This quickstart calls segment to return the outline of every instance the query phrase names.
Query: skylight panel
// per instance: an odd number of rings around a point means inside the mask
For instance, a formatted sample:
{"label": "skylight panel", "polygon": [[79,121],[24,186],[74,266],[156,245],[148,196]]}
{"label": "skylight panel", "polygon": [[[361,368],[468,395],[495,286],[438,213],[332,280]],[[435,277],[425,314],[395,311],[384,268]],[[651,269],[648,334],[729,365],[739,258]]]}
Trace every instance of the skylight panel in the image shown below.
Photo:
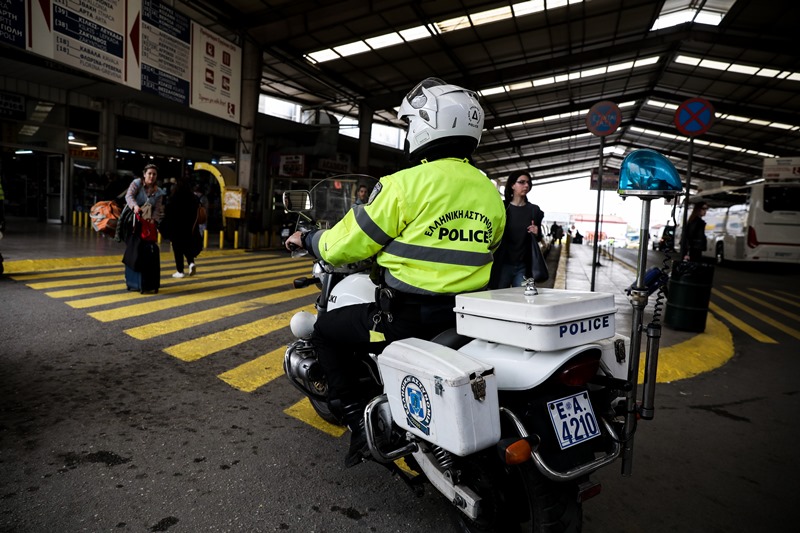
{"label": "skylight panel", "polygon": [[512,7],[514,15],[518,17],[530,14],[541,12],[545,10],[544,0],[534,0],[530,1],[526,1],[515,4]]}
{"label": "skylight panel", "polygon": [[615,72],[617,71],[628,70],[632,69],[634,65],[633,61],[629,61],[627,62],[619,63],[607,66],[607,73]]}
{"label": "skylight panel", "polygon": [[773,69],[763,68],[758,71],[757,75],[759,76],[766,77],[775,77],[779,75],[781,71]]}
{"label": "skylight panel", "polygon": [[[419,27],[410,28],[405,30],[401,30],[399,33],[406,42],[420,39],[430,37],[431,35],[431,30],[426,26],[417,26]],[[434,33],[438,33],[438,28],[437,30],[434,25],[433,29]]]}
{"label": "skylight panel", "polygon": [[340,57],[336,52],[331,49],[322,50],[308,54],[305,57],[313,63],[319,63],[339,58]]}
{"label": "skylight panel", "polygon": [[750,66],[735,64],[731,64],[727,71],[733,72],[750,75],[756,75],[759,70],[759,67]]}
{"label": "skylight panel", "polygon": [[515,17],[519,17],[543,11],[547,9],[551,10],[571,4],[581,3],[585,0],[548,0],[546,7],[544,0],[520,2],[513,5],[465,15],[433,23],[374,37],[361,41],[341,45],[335,50],[346,50],[340,55],[329,49],[306,54],[305,58],[313,63],[319,63],[336,59],[340,57],[368,51],[372,49],[376,49],[430,37],[437,34],[500,21]]}
{"label": "skylight panel", "polygon": [[370,50],[370,47],[363,41],[357,41],[348,44],[336,47],[334,49],[338,54],[344,57],[364,52]]}
{"label": "skylight panel", "polygon": [[800,73],[758,67],[749,65],[735,64],[704,58],[696,58],[688,56],[679,56],[675,59],[675,63],[684,64],[717,70],[727,71],[779,79],[786,79],[794,81],[800,81]]}
{"label": "skylight panel", "polygon": [[718,61],[707,59],[702,59],[699,66],[705,68],[725,71],[730,67],[730,63]]}
{"label": "skylight panel", "polygon": [[[687,0],[685,2],[686,8],[675,11],[668,11],[662,10],[657,19],[654,23],[651,31],[667,28],[689,22],[700,24],[715,26],[719,25],[736,0],[716,0],[712,8],[706,5],[700,10],[688,7],[691,3]],[[672,9],[673,4],[665,1],[663,9]]]}
{"label": "skylight panel", "polygon": [[680,55],[675,59],[675,63],[688,65],[693,66],[698,66],[701,59],[687,56]]}
{"label": "skylight panel", "polygon": [[465,28],[470,27],[471,23],[468,16],[461,16],[459,17],[435,23],[440,32],[444,33],[447,32]]}
{"label": "skylight panel", "polygon": [[386,34],[372,38],[366,39],[366,43],[373,49],[378,49],[399,44],[403,42],[403,39],[398,33],[394,32],[392,33]]}

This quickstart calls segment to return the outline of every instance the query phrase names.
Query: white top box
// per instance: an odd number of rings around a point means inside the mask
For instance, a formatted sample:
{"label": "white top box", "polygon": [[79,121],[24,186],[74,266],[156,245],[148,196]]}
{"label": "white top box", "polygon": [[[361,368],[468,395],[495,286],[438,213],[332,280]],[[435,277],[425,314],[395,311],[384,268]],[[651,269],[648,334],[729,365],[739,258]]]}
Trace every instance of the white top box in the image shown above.
{"label": "white top box", "polygon": [[615,336],[615,307],[613,294],[584,291],[575,291],[555,289],[538,289],[539,295],[525,296],[523,287],[519,287],[456,295],[457,332],[462,335],[537,351],[547,351],[563,349]]}

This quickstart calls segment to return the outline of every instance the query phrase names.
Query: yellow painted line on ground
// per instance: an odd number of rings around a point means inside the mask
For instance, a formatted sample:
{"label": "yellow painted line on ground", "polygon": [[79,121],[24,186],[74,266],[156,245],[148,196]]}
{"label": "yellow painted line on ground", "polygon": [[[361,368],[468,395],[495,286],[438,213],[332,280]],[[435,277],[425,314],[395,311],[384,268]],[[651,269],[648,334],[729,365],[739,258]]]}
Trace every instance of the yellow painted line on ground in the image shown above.
{"label": "yellow painted line on ground", "polygon": [[785,325],[758,311],[721,292],[716,289],[712,289],[712,294],[725,300],[749,314],[766,323],[800,340],[800,331]]}
{"label": "yellow painted line on ground", "polygon": [[315,285],[301,289],[291,289],[282,292],[210,309],[125,330],[128,335],[140,340],[144,340],[209,323],[218,320],[245,313],[258,308],[307,296],[312,294],[319,293],[319,288]]}
{"label": "yellow painted line on ground", "polygon": [[800,322],[800,315],[787,311],[777,306],[763,300],[750,295],[733,287],[725,286],[727,290],[759,304],[760,305],[794,320]]}
{"label": "yellow painted line on ground", "polygon": [[339,438],[346,432],[345,428],[331,424],[323,420],[317,415],[308,399],[305,398],[296,404],[284,410],[284,413],[308,424],[334,437]]}
{"label": "yellow painted line on ground", "polygon": [[[281,275],[287,273],[303,273],[303,269],[284,270],[284,265],[269,267],[258,267],[225,272],[226,278],[208,280],[199,282],[169,277],[162,279],[159,294],[170,296],[180,293],[225,286],[233,284],[254,281],[276,274]],[[89,294],[109,291],[109,289],[115,290],[115,294],[86,299],[70,301],[66,303],[75,308],[85,308],[113,303],[119,303],[137,299],[146,298],[153,299],[155,295],[126,291],[117,293],[119,285],[104,285],[93,289]],[[44,294],[52,297],[54,293],[60,297],[72,297],[86,295],[89,288],[58,291]],[[196,279],[204,279],[200,273]],[[246,277],[241,275],[255,273]],[[122,288],[126,288],[123,281]]]}
{"label": "yellow painted line on ground", "polygon": [[223,288],[181,296],[177,296],[161,299],[152,300],[139,304],[134,304],[107,310],[88,313],[94,318],[102,322],[108,322],[147,314],[213,299],[220,298],[261,290],[269,289],[290,283],[291,278],[285,276],[305,271],[305,268],[294,271],[281,272],[279,278],[273,278],[257,283],[247,283],[263,279],[265,276],[257,276],[245,277],[235,280],[235,285]]}
{"label": "yellow painted line on ground", "polygon": [[734,316],[713,303],[710,303],[708,308],[716,314],[727,320],[731,324],[758,341],[764,343],[776,344],[777,341]]}
{"label": "yellow painted line on ground", "polygon": [[[340,438],[347,432],[346,428],[328,423],[318,416],[307,397],[294,405],[284,410],[284,413],[309,425],[336,438]],[[403,458],[394,461],[398,467],[412,477],[417,477],[419,473],[411,469]]]}
{"label": "yellow painted line on ground", "polygon": [[[72,269],[101,266],[106,265],[119,264],[124,250],[120,247],[120,253],[116,255],[69,258],[55,258],[45,259],[5,261],[4,264],[5,272],[7,275],[40,272],[51,270],[59,270]],[[213,251],[205,250],[202,252],[205,257],[215,256],[244,254],[246,250],[217,250]],[[166,258],[173,255],[170,253],[165,253],[161,255]]]}
{"label": "yellow painted line on ground", "polygon": [[[99,273],[108,274],[109,270],[95,271],[81,271],[80,275],[84,277],[65,280],[31,283],[26,284],[31,288],[39,290],[90,285],[94,284],[119,282],[123,272],[121,266],[114,271],[113,275],[108,275],[88,278],[84,276],[94,275]],[[206,277],[206,273],[229,273],[230,263],[234,261],[237,268],[244,268],[250,266],[251,270],[259,265],[276,265],[288,263],[293,260],[274,261],[261,259],[244,259],[236,257],[233,261],[229,259],[221,264],[217,262],[209,262],[198,265],[201,270],[197,276]],[[86,290],[81,294],[91,294],[99,291],[96,287]],[[164,284],[178,283],[179,281],[168,278],[164,280]],[[53,297],[64,297],[55,292],[47,295]],[[74,292],[66,295],[66,297],[82,295]],[[69,276],[75,276],[79,273],[69,273]],[[113,287],[118,288],[117,283]],[[238,272],[246,272],[242,270]]]}
{"label": "yellow painted line on ground", "polygon": [[299,311],[314,312],[314,303],[306,306],[239,326],[174,345],[164,349],[166,353],[184,361],[194,361],[221,351],[260,337],[287,326],[292,316]]}
{"label": "yellow painted line on ground", "polygon": [[798,301],[796,297],[792,300],[787,298],[783,298],[772,293],[758,289],[749,289],[752,291],[774,299],[786,304],[796,307],[800,307],[800,301]]}
{"label": "yellow painted line on ground", "polygon": [[252,392],[263,385],[284,374],[283,367],[283,362],[285,351],[285,347],[281,347],[257,358],[218,375],[218,377],[233,387],[246,392]]}
{"label": "yellow painted line on ground", "polygon": [[[710,314],[708,314],[705,331],[683,342],[667,347],[661,346],[659,352],[659,362],[656,382],[670,382],[691,377],[719,368],[733,356],[734,352],[733,338],[729,329],[720,321]],[[642,363],[639,370],[639,384],[644,382],[644,352],[642,352]]]}

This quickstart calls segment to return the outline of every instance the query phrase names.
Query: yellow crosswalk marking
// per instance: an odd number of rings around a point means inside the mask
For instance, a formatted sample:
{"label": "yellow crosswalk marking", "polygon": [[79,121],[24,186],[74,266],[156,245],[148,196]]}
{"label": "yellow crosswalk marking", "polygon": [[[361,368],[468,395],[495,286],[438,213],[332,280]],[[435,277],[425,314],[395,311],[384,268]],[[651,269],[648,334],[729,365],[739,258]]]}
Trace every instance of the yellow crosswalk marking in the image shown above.
{"label": "yellow crosswalk marking", "polygon": [[712,294],[727,301],[740,309],[762,321],[800,340],[800,331],[785,325],[758,311],[740,302],[716,289],[712,289]]}
{"label": "yellow crosswalk marking", "polygon": [[195,361],[207,356],[268,334],[276,330],[287,326],[292,316],[297,312],[304,310],[310,312],[314,312],[314,305],[312,304],[297,309],[269,317],[246,324],[184,342],[164,349],[166,353],[184,361]]}
{"label": "yellow crosswalk marking", "polygon": [[[227,284],[237,281],[233,279],[212,279],[208,281],[208,277],[201,274],[197,278],[189,279],[177,279],[169,277],[163,278],[161,282],[162,287],[167,286],[166,290],[159,289],[167,294],[189,291],[199,287],[207,287]],[[77,289],[69,289],[44,293],[48,296],[55,298],[75,297],[112,291],[117,292],[125,287],[121,274],[117,283],[95,287],[88,287]],[[94,299],[79,300],[75,302],[66,302],[74,308],[82,308],[140,298],[152,298],[152,295],[133,294],[126,292],[108,296],[108,301],[99,300],[96,304]],[[286,265],[279,264],[266,266],[262,265],[235,270],[221,270],[219,274],[228,277],[254,273],[265,273],[283,269]]]}
{"label": "yellow crosswalk marking", "polygon": [[770,303],[750,295],[733,287],[725,286],[726,290],[732,292],[757,303],[760,305],[794,320],[800,321],[800,315],[792,313]]}
{"label": "yellow crosswalk marking", "polygon": [[218,320],[238,315],[265,306],[283,302],[317,293],[319,293],[319,289],[315,285],[300,289],[292,289],[278,293],[189,314],[125,330],[127,334],[140,340],[148,339],[205,324]]}
{"label": "yellow crosswalk marking", "polygon": [[252,392],[261,386],[284,374],[283,361],[285,351],[285,347],[281,347],[257,358],[234,368],[217,376],[233,387],[246,392]]}
{"label": "yellow crosswalk marking", "polygon": [[793,299],[783,298],[776,294],[758,289],[751,289],[752,291],[763,295],[777,300],[783,303],[796,307],[800,307],[800,302],[797,298]]}
{"label": "yellow crosswalk marking", "polygon": [[342,427],[331,424],[323,420],[317,415],[308,399],[305,398],[296,404],[284,410],[286,414],[304,422],[326,433],[335,437],[340,437],[345,433],[346,429]]}
{"label": "yellow crosswalk marking", "polygon": [[[249,283],[263,279],[264,275],[244,277],[232,280],[233,285],[213,290],[203,291],[181,296],[172,296],[168,298],[155,299],[139,304],[134,304],[108,310],[88,313],[94,318],[102,322],[108,322],[143,315],[194,303],[261,290],[274,288],[280,286],[289,284],[294,274],[305,271],[305,269],[299,269],[294,271],[281,272],[278,278],[273,278],[257,283]],[[101,297],[93,300],[102,300],[109,297]]]}
{"label": "yellow crosswalk marking", "polygon": [[[122,266],[116,265],[111,268],[80,271],[65,274],[61,272],[58,276],[48,275],[37,275],[37,279],[45,279],[62,278],[68,276],[72,279],[64,279],[52,281],[28,283],[29,288],[40,290],[105,283],[121,282]],[[211,272],[220,272],[229,267],[230,259],[226,259],[224,262],[216,261],[203,262],[202,275]],[[243,259],[237,256],[236,266],[242,268],[248,264],[258,264],[267,263],[271,265],[290,262],[292,260],[276,261],[266,261],[262,258]],[[90,291],[96,292],[96,288]],[[74,276],[82,276],[77,278]]]}
{"label": "yellow crosswalk marking", "polygon": [[[58,276],[69,276],[74,274],[64,271],[85,269],[86,268],[101,267],[105,265],[119,267],[123,252],[121,247],[119,255],[86,257],[80,258],[65,258],[37,260],[6,261],[6,273],[12,276],[14,280],[23,281]],[[203,258],[209,258],[230,257],[234,260],[239,259],[245,254],[245,250],[203,250]],[[172,253],[161,252],[162,261],[172,259]],[[37,272],[29,275],[28,272]]]}
{"label": "yellow crosswalk marking", "polygon": [[777,343],[777,341],[749,325],[733,315],[722,309],[713,303],[709,303],[709,307],[715,314],[724,318],[734,326],[738,328],[745,333],[749,335],[753,338],[763,343]]}

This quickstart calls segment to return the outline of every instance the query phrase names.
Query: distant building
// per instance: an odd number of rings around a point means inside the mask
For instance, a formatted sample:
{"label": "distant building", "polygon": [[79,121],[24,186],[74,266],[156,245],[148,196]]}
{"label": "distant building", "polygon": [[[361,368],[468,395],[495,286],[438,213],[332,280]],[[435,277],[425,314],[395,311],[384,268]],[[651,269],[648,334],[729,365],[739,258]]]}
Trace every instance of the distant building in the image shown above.
{"label": "distant building", "polygon": [[[601,215],[599,230],[600,234],[600,241],[610,238],[624,240],[626,237],[628,225],[627,221],[616,215]],[[594,242],[594,235],[596,218],[594,214],[579,214],[570,216],[570,226],[574,225],[577,231],[581,233],[585,238],[585,242],[590,243]]]}

